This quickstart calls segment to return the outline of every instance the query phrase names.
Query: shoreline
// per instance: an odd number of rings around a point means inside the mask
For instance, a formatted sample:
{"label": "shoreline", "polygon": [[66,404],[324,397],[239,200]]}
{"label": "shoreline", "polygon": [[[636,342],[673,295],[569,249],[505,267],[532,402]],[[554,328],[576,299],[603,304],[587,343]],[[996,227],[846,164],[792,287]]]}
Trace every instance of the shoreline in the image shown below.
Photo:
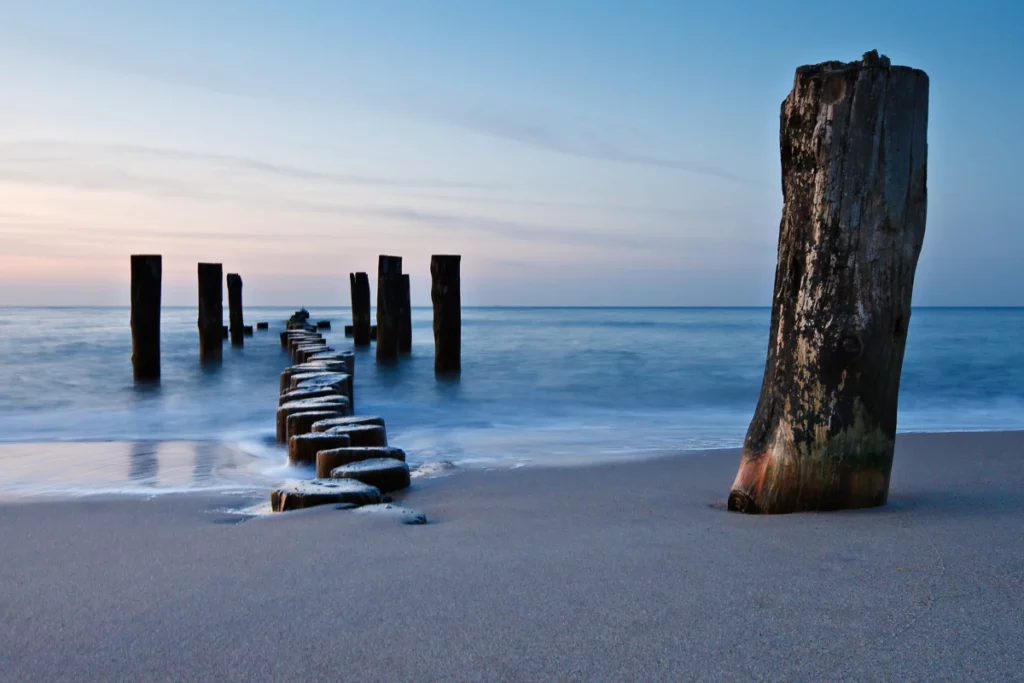
{"label": "shoreline", "polygon": [[[260,442],[256,451],[245,446],[255,444],[249,441],[191,440],[84,440],[0,442],[0,473],[8,467],[7,482],[0,482],[0,506],[11,503],[54,502],[90,499],[146,499],[181,496],[267,497],[270,491],[288,481],[309,479],[314,476],[308,468],[292,468],[286,464],[284,451]],[[741,449],[737,447],[681,449],[658,448],[625,450],[592,457],[560,455],[534,460],[511,457],[500,460],[472,460],[459,462],[432,460],[415,463],[413,470],[414,483],[480,472],[501,473],[526,469],[546,471],[570,470],[641,464],[653,461],[713,456],[733,458],[738,464]],[[161,476],[167,481],[135,483],[127,479],[118,482],[100,483],[94,482],[76,486],[73,478],[90,469],[90,458],[99,454],[124,460],[117,465],[123,470],[133,469],[128,475]],[[980,435],[1024,439],[1024,430],[995,431],[975,430],[959,430],[942,432],[907,432],[897,434],[897,443],[923,438]],[[29,462],[39,472],[56,478],[33,489],[28,486],[11,488],[10,462]],[[229,469],[234,481],[211,481],[199,484],[187,482],[200,469],[211,472],[218,468]]]}

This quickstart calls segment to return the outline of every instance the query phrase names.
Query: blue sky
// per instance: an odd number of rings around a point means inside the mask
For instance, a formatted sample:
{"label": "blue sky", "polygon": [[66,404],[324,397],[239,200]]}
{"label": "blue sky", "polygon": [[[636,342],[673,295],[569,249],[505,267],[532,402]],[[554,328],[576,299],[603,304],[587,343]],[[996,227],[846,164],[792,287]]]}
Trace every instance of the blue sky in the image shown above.
{"label": "blue sky", "polygon": [[347,272],[375,269],[377,253],[401,254],[412,277],[414,305],[429,303],[429,254],[462,253],[465,303],[504,305],[762,305],[770,303],[781,198],[778,153],[778,113],[798,65],[832,59],[853,60],[870,48],[930,73],[929,219],[914,297],[919,305],[1024,305],[1022,199],[1024,10],[1012,2],[680,2],[228,1],[125,2],[30,0],[0,3],[0,304],[127,304],[128,255],[141,252],[163,253],[165,304],[193,304],[196,261],[221,261],[246,280],[246,300],[254,304],[327,304],[347,301]]}

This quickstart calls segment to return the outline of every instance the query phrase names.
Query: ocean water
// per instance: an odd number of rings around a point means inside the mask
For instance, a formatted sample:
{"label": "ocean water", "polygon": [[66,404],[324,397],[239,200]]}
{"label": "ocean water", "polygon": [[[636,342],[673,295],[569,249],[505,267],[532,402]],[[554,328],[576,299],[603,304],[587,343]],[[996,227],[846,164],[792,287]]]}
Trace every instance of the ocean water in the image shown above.
{"label": "ocean water", "polygon": [[[385,416],[391,443],[405,449],[412,464],[449,461],[460,467],[585,463],[611,458],[633,458],[656,452],[740,446],[756,403],[764,366],[770,309],[470,308],[463,311],[463,372],[459,381],[439,381],[434,378],[431,309],[413,309],[414,352],[396,366],[377,366],[372,350],[356,352],[355,394],[358,413]],[[162,320],[162,379],[158,386],[137,386],[132,380],[128,308],[0,308],[0,492],[91,492],[261,488],[300,474],[284,466],[284,450],[272,444],[279,373],[290,364],[277,336],[290,308],[246,308],[246,322],[269,321],[272,328],[247,339],[243,350],[226,345],[222,363],[212,367],[199,365],[195,308],[164,308]],[[912,318],[901,388],[899,426],[902,432],[1024,429],[1024,309],[916,309]],[[335,329],[325,334],[331,346],[342,351],[352,347],[341,331],[350,318],[348,308],[310,309],[315,319],[332,319]],[[92,442],[87,446],[53,446],[54,442]]]}

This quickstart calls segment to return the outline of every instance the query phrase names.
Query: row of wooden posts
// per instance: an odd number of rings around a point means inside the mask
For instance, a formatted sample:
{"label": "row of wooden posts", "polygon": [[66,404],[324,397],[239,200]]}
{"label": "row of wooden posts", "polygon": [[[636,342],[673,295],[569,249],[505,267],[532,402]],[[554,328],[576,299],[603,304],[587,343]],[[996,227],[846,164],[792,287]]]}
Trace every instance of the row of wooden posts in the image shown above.
{"label": "row of wooden posts", "polygon": [[[133,371],[136,380],[153,380],[160,378],[160,327],[161,305],[162,255],[131,255],[131,318]],[[198,322],[201,362],[221,359],[225,330],[223,323],[223,264],[198,263]],[[229,302],[229,324],[226,330],[233,346],[242,346],[246,335],[253,329],[244,325],[242,298],[242,279],[238,274],[229,273],[226,278]]]}
{"label": "row of wooden posts", "polygon": [[[131,255],[131,318],[133,371],[136,380],[154,380],[160,378],[160,334],[162,257],[158,255]],[[446,375],[461,372],[461,312],[460,255],[436,255],[431,258],[433,321],[435,345],[435,373]],[[381,255],[378,262],[377,297],[376,356],[379,361],[391,361],[412,348],[411,304],[409,274],[402,274],[402,257]],[[201,362],[215,361],[221,359],[225,332],[223,321],[223,266],[218,263],[198,263],[198,324]],[[350,274],[353,341],[356,347],[367,347],[371,341],[371,318],[369,277],[363,272]],[[241,346],[252,328],[244,325],[241,276],[230,272],[226,277],[229,306],[229,324],[226,329],[232,345]]]}
{"label": "row of wooden posts", "polygon": [[[380,361],[390,361],[412,350],[412,339],[410,283],[409,275],[402,272],[402,256],[380,255],[378,261],[376,335],[376,358]],[[461,292],[460,273],[461,255],[434,255],[431,259],[430,269],[432,282],[433,328],[435,344],[435,372],[441,374],[456,373],[461,370]],[[350,273],[353,342],[356,347],[370,346],[371,341],[371,295],[368,275],[364,272]]]}

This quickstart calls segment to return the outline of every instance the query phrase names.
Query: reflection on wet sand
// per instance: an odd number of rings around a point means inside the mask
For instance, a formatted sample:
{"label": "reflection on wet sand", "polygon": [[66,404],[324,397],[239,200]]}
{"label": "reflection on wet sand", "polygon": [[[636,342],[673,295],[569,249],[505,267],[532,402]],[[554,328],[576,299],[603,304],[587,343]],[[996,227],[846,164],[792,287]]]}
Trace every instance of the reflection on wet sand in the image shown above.
{"label": "reflection on wet sand", "polygon": [[267,479],[267,469],[278,465],[275,461],[248,453],[235,444],[210,441],[152,442],[68,442],[0,444],[0,499],[25,497],[31,495],[83,495],[103,493],[151,493],[208,490],[264,490],[274,482]]}
{"label": "reflection on wet sand", "polygon": [[214,469],[216,463],[217,449],[218,444],[215,442],[195,442],[194,449],[193,481],[198,484],[204,481],[209,481]]}
{"label": "reflection on wet sand", "polygon": [[135,442],[130,445],[130,464],[129,479],[141,485],[151,486],[155,485],[158,468],[157,449],[158,443],[148,442]]}

